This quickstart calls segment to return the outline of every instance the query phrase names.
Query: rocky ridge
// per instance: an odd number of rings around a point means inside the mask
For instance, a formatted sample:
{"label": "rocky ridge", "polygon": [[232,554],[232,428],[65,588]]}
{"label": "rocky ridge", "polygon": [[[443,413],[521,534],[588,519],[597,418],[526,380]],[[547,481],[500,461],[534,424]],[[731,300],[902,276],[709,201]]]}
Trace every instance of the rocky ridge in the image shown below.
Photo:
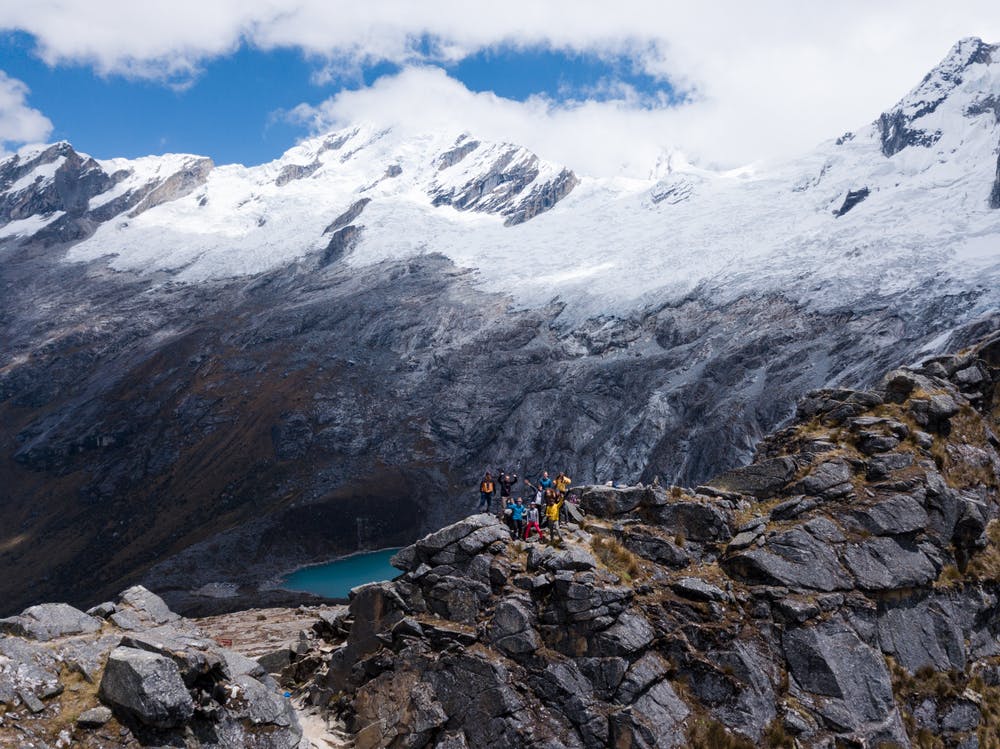
{"label": "rocky ridge", "polygon": [[225,749],[296,749],[304,735],[293,706],[259,662],[220,645],[192,623],[171,612],[162,599],[138,585],[123,592],[116,601],[100,604],[86,613],[63,603],[38,604],[0,622],[0,745],[25,748],[177,746]]}
{"label": "rocky ridge", "polygon": [[892,371],[873,390],[817,390],[800,401],[794,422],[762,441],[755,461],[692,489],[658,486],[577,486],[585,522],[565,524],[562,543],[515,542],[499,519],[475,514],[403,548],[393,560],[400,577],[355,588],[348,606],[282,612],[253,610],[195,622],[181,619],[146,589],[134,588],[86,613],[61,603],[35,606],[0,622],[0,737],[52,746],[136,746],[178,741],[187,746],[338,747],[695,747],[996,747],[1000,717],[1000,341],[998,335],[967,351]]}
{"label": "rocky ridge", "polygon": [[891,746],[994,747],[1000,734],[1000,529],[999,521],[1000,336],[964,353],[893,371],[873,391],[823,390],[801,400],[795,422],[763,441],[755,463],[726,473],[693,491],[659,486],[578,487],[587,522],[567,525],[565,542],[553,545],[512,541],[505,526],[490,515],[473,515],[400,550],[393,562],[404,573],[394,581],[369,584],[353,591],[349,609],[334,625],[317,627],[326,645],[302,656],[292,682],[306,701],[340,716],[355,747],[840,747]]}

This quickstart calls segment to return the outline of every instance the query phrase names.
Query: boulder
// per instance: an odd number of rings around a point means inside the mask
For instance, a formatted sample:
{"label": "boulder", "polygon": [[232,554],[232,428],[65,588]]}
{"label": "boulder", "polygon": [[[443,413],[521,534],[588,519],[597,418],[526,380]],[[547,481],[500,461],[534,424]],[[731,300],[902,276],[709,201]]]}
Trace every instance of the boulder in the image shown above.
{"label": "boulder", "polygon": [[629,707],[615,713],[610,717],[611,731],[611,747],[633,747],[645,749],[671,749],[688,745],[686,728],[684,722],[691,712],[666,680],[656,683]]}
{"label": "boulder", "polygon": [[112,711],[108,708],[104,706],[98,706],[87,710],[80,714],[76,721],[77,725],[83,728],[98,728],[106,724],[112,717]]}
{"label": "boulder", "polygon": [[184,725],[193,717],[194,704],[181,676],[178,666],[170,659],[158,654],[132,648],[117,647],[109,656],[100,685],[99,696],[117,715],[137,720],[143,724],[157,728],[170,728]]}
{"label": "boulder", "polygon": [[920,600],[903,601],[890,606],[883,606],[878,613],[878,639],[880,648],[887,654],[892,655],[901,666],[913,674],[922,668],[929,667],[939,671],[964,671],[966,664],[966,649],[960,617],[948,599],[934,597]]}
{"label": "boulder", "polygon": [[810,471],[795,487],[794,491],[801,494],[819,496],[826,498],[832,498],[846,495],[852,490],[851,481],[853,473],[851,466],[845,462],[840,460],[822,462]]}
{"label": "boulder", "polygon": [[678,596],[698,601],[718,601],[722,602],[731,600],[730,596],[723,590],[697,577],[684,577],[671,584],[671,588]]}
{"label": "boulder", "polygon": [[637,613],[625,612],[619,616],[614,624],[596,635],[590,644],[590,655],[601,656],[633,656],[645,650],[655,637],[655,631],[646,619]]}
{"label": "boulder", "polygon": [[685,550],[672,541],[653,534],[641,527],[635,528],[627,528],[621,532],[619,539],[623,546],[638,555],[657,563],[676,568],[683,568],[690,563],[691,557]]}
{"label": "boulder", "polygon": [[635,509],[647,499],[648,490],[640,487],[631,487],[619,488],[596,485],[582,487],[580,491],[580,505],[587,512],[600,517],[609,518],[628,513]]}
{"label": "boulder", "polygon": [[787,531],[768,538],[764,546],[740,552],[723,560],[723,567],[732,574],[752,582],[782,585],[792,588],[827,591],[844,590],[853,587],[853,581],[842,566],[830,544],[820,540],[802,528],[793,528]]}
{"label": "boulder", "polygon": [[143,625],[158,625],[178,620],[180,616],[171,611],[164,601],[160,597],[141,585],[137,585],[127,589],[121,593],[118,599],[116,608],[120,612],[123,608],[132,612],[137,616]]}
{"label": "boulder", "polygon": [[711,502],[687,501],[678,501],[647,510],[653,519],[666,531],[675,535],[683,535],[686,539],[701,542],[720,542],[728,540],[732,535],[726,514],[722,508]]}
{"label": "boulder", "polygon": [[500,650],[511,656],[533,653],[539,648],[541,642],[537,632],[534,628],[534,616],[529,604],[516,599],[504,599],[498,606],[487,627],[487,640]]}
{"label": "boulder", "polygon": [[839,620],[830,620],[814,626],[789,629],[782,638],[782,645],[790,672],[808,705],[841,731],[854,731],[868,724],[883,723],[896,711],[890,678],[883,657],[864,643],[852,629]]}
{"label": "boulder", "polygon": [[597,561],[593,555],[579,546],[571,546],[561,549],[553,547],[536,545],[529,548],[527,563],[528,570],[544,569],[553,572],[561,570],[585,571],[597,568]]}
{"label": "boulder", "polygon": [[631,704],[651,685],[665,678],[670,670],[669,665],[662,656],[655,652],[649,650],[629,667],[622,680],[615,695],[616,702],[627,705]]}
{"label": "boulder", "polygon": [[723,491],[752,495],[764,500],[775,495],[793,479],[798,469],[795,460],[789,457],[779,457],[757,462],[747,466],[730,470],[705,483],[707,487]]}
{"label": "boulder", "polygon": [[65,603],[47,603],[29,607],[19,615],[0,620],[0,633],[11,634],[41,641],[46,641],[65,636],[93,633],[100,629],[101,621]]}
{"label": "boulder", "polygon": [[939,570],[925,552],[912,541],[902,537],[874,537],[857,544],[849,544],[844,547],[842,555],[844,563],[853,575],[859,588],[874,591],[890,590],[925,585],[936,579]]}
{"label": "boulder", "polygon": [[928,524],[928,516],[920,501],[912,495],[900,493],[884,496],[872,506],[866,508],[851,510],[848,516],[863,530],[876,535],[891,535],[911,533],[924,530]]}

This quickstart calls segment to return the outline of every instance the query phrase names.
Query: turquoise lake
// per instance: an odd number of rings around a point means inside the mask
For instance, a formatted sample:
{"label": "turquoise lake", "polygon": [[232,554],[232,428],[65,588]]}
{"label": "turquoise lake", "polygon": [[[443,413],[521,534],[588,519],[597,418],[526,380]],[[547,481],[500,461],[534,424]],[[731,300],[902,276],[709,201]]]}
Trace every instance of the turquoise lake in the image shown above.
{"label": "turquoise lake", "polygon": [[300,569],[285,578],[282,585],[285,589],[308,592],[313,594],[331,598],[346,598],[352,588],[369,582],[389,580],[402,573],[390,565],[389,560],[399,549],[388,549],[374,552],[361,553],[325,564]]}

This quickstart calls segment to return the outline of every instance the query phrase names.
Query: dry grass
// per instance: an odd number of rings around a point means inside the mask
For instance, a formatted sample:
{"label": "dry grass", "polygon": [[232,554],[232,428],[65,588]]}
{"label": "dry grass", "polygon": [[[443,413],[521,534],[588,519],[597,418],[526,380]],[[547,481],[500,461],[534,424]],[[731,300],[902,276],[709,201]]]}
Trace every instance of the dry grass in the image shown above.
{"label": "dry grass", "polygon": [[638,557],[623,546],[615,539],[603,536],[594,536],[591,542],[591,548],[598,559],[605,566],[620,577],[628,581],[636,577],[640,571]]}
{"label": "dry grass", "polygon": [[988,541],[987,546],[973,555],[966,568],[966,577],[971,580],[982,581],[995,581],[1000,579],[1000,521],[992,520],[987,524],[986,533]]}

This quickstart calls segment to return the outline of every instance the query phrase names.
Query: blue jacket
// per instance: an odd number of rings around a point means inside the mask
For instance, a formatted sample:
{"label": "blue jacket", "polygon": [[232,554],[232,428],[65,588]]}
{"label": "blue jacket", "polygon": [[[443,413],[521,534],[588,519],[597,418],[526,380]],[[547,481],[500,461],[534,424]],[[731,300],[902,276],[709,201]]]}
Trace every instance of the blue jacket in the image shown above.
{"label": "blue jacket", "polygon": [[512,512],[512,519],[516,521],[524,519],[524,516],[527,509],[523,504],[519,505],[515,503],[511,506]]}

